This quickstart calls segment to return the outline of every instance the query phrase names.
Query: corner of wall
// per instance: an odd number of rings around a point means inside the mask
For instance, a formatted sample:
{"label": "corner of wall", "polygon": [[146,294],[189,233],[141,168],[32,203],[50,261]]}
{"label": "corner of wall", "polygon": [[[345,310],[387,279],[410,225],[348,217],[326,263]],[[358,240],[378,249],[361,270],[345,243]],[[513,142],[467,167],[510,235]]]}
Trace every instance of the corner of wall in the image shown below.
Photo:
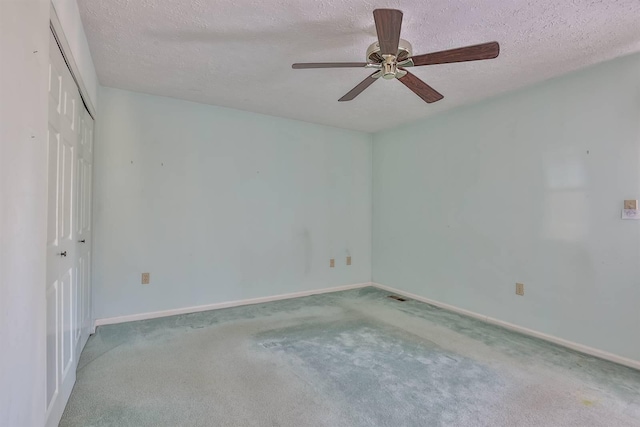
{"label": "corner of wall", "polygon": [[370,184],[369,188],[370,192],[370,250],[369,254],[370,258],[369,263],[370,268],[369,277],[369,282],[373,282],[373,270],[374,262],[373,264],[374,256],[373,258],[374,244],[374,233],[373,235],[374,227],[374,177],[373,173],[374,153],[374,149],[375,133],[369,133],[370,159],[370,169],[369,173],[370,179]]}

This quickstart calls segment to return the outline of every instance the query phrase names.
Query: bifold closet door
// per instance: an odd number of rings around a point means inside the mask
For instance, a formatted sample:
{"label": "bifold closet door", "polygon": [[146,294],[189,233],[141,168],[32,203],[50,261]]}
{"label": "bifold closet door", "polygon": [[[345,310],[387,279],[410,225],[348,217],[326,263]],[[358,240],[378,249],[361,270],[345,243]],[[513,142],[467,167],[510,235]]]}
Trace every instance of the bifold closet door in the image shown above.
{"label": "bifold closet door", "polygon": [[76,311],[77,327],[75,333],[76,347],[79,355],[89,336],[91,327],[91,293],[90,289],[91,271],[91,244],[92,240],[91,219],[92,197],[92,180],[93,138],[94,122],[87,110],[83,109],[80,119],[79,138],[77,162],[77,216],[76,227],[77,233],[76,237],[77,249],[76,264],[77,292]]}
{"label": "bifold closet door", "polygon": [[48,175],[47,272],[45,289],[46,299],[46,409],[47,425],[57,425],[73,387],[79,354],[89,334],[90,312],[89,308],[90,246],[91,168],[93,121],[86,111],[76,84],[52,33],[50,47],[48,137]]}

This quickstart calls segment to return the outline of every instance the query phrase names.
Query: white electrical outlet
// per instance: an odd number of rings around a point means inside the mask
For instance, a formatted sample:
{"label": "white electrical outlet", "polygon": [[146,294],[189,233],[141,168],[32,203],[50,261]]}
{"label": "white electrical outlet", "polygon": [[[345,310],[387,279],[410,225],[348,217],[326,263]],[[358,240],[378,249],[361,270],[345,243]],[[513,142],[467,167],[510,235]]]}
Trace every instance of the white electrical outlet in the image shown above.
{"label": "white electrical outlet", "polygon": [[640,209],[623,209],[622,212],[622,219],[625,220],[636,220],[640,219]]}

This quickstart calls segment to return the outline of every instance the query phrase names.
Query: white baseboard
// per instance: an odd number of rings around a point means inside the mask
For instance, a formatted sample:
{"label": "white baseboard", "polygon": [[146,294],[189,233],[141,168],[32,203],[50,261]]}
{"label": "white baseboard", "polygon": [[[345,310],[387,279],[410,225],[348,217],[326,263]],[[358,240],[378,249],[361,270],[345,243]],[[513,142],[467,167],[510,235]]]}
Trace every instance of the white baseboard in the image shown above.
{"label": "white baseboard", "polygon": [[116,317],[96,319],[93,328],[94,333],[97,326],[107,325],[135,321],[199,312],[241,306],[302,297],[319,294],[335,292],[372,286],[369,281],[364,283],[352,284],[327,288],[284,294],[272,296],[218,303],[174,309],[121,316]]}
{"label": "white baseboard", "polygon": [[370,284],[377,288],[396,294],[400,295],[438,307],[444,309],[464,315],[517,332],[544,340],[576,351],[640,370],[640,361],[634,360],[580,344],[540,332],[497,319],[434,300],[377,283],[373,282]]}
{"label": "white baseboard", "polygon": [[234,307],[302,297],[319,294],[335,292],[372,286],[383,290],[429,304],[443,309],[467,316],[517,332],[553,343],[579,352],[640,370],[640,361],[627,358],[530,329],[464,309],[374,282],[361,283],[292,293],[249,299],[218,303],[152,312],[121,316],[108,318],[96,319],[92,334],[97,326],[113,324],[164,317]]}

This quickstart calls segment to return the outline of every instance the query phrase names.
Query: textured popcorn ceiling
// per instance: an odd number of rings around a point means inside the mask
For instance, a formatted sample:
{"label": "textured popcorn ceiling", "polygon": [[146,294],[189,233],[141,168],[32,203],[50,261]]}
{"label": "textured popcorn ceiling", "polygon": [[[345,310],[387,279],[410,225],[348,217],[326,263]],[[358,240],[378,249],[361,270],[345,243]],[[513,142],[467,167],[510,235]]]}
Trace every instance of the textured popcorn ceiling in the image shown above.
{"label": "textured popcorn ceiling", "polygon": [[[429,116],[436,113],[623,55],[640,51],[640,0],[429,0],[391,1],[299,0],[114,0],[106,1],[78,0],[96,68],[102,85],[358,130],[377,131]],[[413,43],[414,55],[495,40],[501,43],[501,55],[493,60],[412,68],[413,72],[446,96],[442,101],[428,105],[397,81],[377,81],[354,101],[338,103],[338,99],[372,72],[364,69],[291,70],[292,62],[363,61],[367,46],[376,40],[372,10],[381,7],[398,8],[404,11],[402,37]]]}

